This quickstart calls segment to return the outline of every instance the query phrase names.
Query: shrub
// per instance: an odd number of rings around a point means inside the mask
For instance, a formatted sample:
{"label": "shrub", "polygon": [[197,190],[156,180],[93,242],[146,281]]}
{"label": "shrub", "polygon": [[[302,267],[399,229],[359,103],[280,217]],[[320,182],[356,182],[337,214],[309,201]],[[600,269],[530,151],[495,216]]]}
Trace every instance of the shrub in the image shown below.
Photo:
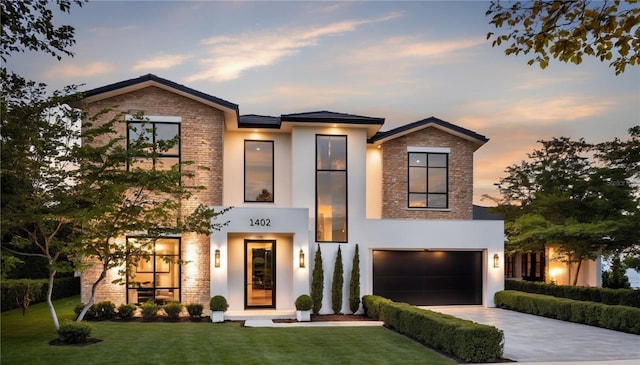
{"label": "shrub", "polygon": [[[97,317],[96,312],[96,306],[94,303],[89,309],[85,315],[83,319],[83,320],[90,321],[95,321]],[[78,303],[74,308],[74,312],[76,316],[76,320],[77,319],[83,309],[84,309],[85,303]]]}
{"label": "shrub", "polygon": [[[21,308],[24,304],[17,295],[16,286],[25,286],[23,285],[36,286],[32,296],[29,296],[29,304],[32,304],[46,301],[48,286],[48,279],[2,279],[0,282],[0,302],[1,310],[5,311],[17,308]],[[80,277],[64,277],[54,279],[54,284],[52,294],[52,300],[75,295],[80,293]]]}
{"label": "shrub", "polygon": [[204,307],[203,304],[199,303],[190,303],[186,305],[187,312],[188,310],[189,316],[193,319],[200,319],[202,315]]}
{"label": "shrub", "polygon": [[133,317],[136,309],[135,305],[131,304],[121,304],[118,308],[118,312],[117,314],[120,319],[125,320],[131,320]]}
{"label": "shrub", "polygon": [[213,296],[210,300],[210,310],[213,311],[223,311],[223,312],[227,310],[229,306],[225,297],[221,295],[215,295],[217,296]]}
{"label": "shrub", "polygon": [[321,252],[320,245],[318,244],[314,259],[314,266],[312,274],[311,292],[310,295],[313,301],[313,305],[312,310],[314,314],[318,314],[322,306],[324,286],[324,275],[322,257]]}
{"label": "shrub", "polygon": [[295,304],[296,310],[304,311],[308,311],[312,309],[313,305],[313,300],[310,296],[306,294],[302,294],[296,299]]}
{"label": "shrub", "polygon": [[157,313],[160,309],[158,305],[154,302],[150,300],[140,305],[141,309],[143,322],[144,321],[154,321],[157,317]]}
{"label": "shrub", "polygon": [[363,297],[363,305],[368,316],[383,320],[386,326],[395,330],[435,349],[457,357],[467,362],[494,362],[503,356],[504,333],[496,327],[476,323],[444,314],[418,308],[405,303],[395,303],[388,299],[378,296],[368,295]]}
{"label": "shrub", "polygon": [[587,287],[564,285],[559,285],[536,282],[507,280],[505,282],[505,290],[514,290],[518,291],[545,295],[576,300],[598,302],[611,305],[620,305],[636,307],[640,307],[640,290],[634,289],[618,289],[591,287]]}
{"label": "shrub", "polygon": [[110,320],[114,319],[116,314],[115,309],[115,304],[110,301],[103,301],[95,304],[92,307],[94,313],[94,317],[96,321]]}
{"label": "shrub", "polygon": [[72,344],[85,343],[89,337],[91,330],[91,325],[85,323],[66,320],[61,323],[58,331],[58,335],[61,341],[67,344]]}
{"label": "shrub", "polygon": [[358,310],[360,305],[360,278],[359,257],[359,253],[358,244],[356,244],[352,266],[350,281],[349,292],[349,308],[351,312],[355,314]]}
{"label": "shrub", "polygon": [[629,333],[640,334],[640,308],[617,305],[610,305],[594,302],[580,301],[564,298],[559,298],[547,295],[505,290],[496,293],[494,299],[497,306],[517,311],[585,324]]}
{"label": "shrub", "polygon": [[344,282],[343,273],[343,268],[342,255],[340,245],[338,245],[338,248],[333,274],[331,292],[332,308],[333,312],[337,314],[341,312],[343,299],[343,286]]}
{"label": "shrub", "polygon": [[184,307],[182,304],[176,301],[173,301],[168,303],[163,306],[163,309],[167,316],[169,320],[174,321],[178,321],[180,317],[180,315]]}

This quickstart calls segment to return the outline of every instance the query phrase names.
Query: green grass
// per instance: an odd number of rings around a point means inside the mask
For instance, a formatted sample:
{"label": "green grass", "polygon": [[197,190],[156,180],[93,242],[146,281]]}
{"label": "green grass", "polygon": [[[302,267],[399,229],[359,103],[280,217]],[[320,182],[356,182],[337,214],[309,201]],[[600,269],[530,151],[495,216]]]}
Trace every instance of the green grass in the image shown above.
{"label": "green grass", "polygon": [[[263,328],[244,328],[237,322],[226,322],[222,324],[182,322],[178,323],[102,322],[92,322],[92,337],[103,339],[100,343],[80,347],[64,346],[49,346],[48,341],[57,338],[46,304],[42,303],[30,306],[24,318],[18,310],[1,313],[1,341],[0,356],[2,364],[138,364],[317,364],[455,364],[456,362],[433,351],[416,342],[383,327]],[[73,319],[73,308],[79,301],[78,296],[55,301],[59,319]]]}

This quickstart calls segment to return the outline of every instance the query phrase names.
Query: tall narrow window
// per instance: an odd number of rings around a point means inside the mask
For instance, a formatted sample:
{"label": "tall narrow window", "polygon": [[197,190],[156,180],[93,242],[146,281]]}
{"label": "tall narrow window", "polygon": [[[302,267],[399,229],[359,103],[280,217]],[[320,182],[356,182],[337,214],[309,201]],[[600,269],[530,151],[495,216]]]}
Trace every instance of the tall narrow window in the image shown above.
{"label": "tall narrow window", "polygon": [[128,167],[130,169],[141,168],[147,170],[153,169],[160,170],[168,170],[180,163],[180,123],[152,122],[128,122],[127,146],[130,150],[135,149],[141,152],[136,156],[134,156]]}
{"label": "tall narrow window", "polygon": [[443,153],[408,152],[409,168],[408,206],[412,208],[448,208],[448,155]]}
{"label": "tall narrow window", "polygon": [[258,141],[246,140],[244,150],[244,202],[274,202],[274,141]]}
{"label": "tall narrow window", "polygon": [[136,262],[132,262],[127,281],[127,289],[128,303],[133,303],[140,304],[150,300],[159,304],[163,304],[172,301],[180,301],[180,265],[176,261],[180,259],[180,238],[165,238],[127,237],[127,243],[131,245],[139,244],[144,240],[152,240],[148,259],[140,259]]}
{"label": "tall narrow window", "polygon": [[347,136],[317,135],[316,140],[316,241],[321,242],[347,242]]}

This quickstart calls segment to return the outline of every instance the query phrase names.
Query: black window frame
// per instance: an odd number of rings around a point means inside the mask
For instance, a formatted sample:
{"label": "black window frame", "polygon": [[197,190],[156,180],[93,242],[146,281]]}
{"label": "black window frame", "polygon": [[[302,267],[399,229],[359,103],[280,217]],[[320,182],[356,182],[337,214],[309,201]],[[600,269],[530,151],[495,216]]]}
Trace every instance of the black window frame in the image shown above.
{"label": "black window frame", "polygon": [[[159,271],[157,269],[157,257],[170,256],[175,257],[180,261],[182,257],[182,238],[179,236],[162,236],[160,237],[154,237],[153,248],[148,260],[153,263],[153,271],[151,273],[153,277],[150,287],[130,286],[130,278],[127,274],[125,285],[126,291],[126,303],[137,304],[130,302],[129,293],[130,290],[144,290],[152,293],[151,299],[157,304],[156,295],[157,290],[167,290],[178,289],[178,301],[182,302],[182,265],[177,263],[168,265],[174,265],[178,271],[178,287],[174,286],[170,287],[166,286],[159,286],[156,279],[158,274],[164,274],[167,272]],[[178,240],[178,253],[170,255],[156,255],[156,249],[157,239],[173,239]],[[131,239],[150,239],[151,237],[139,235],[127,235],[125,238],[127,241]],[[131,265],[131,271],[137,266],[133,263],[127,261],[127,265]],[[142,304],[139,300],[137,303]]]}
{"label": "black window frame", "polygon": [[[407,151],[407,208],[414,209],[449,209],[449,195],[450,191],[449,186],[449,152],[434,152],[412,151]],[[445,169],[445,192],[429,192],[429,169]],[[425,180],[426,191],[423,192],[411,191],[411,168],[424,168],[426,171],[426,182]],[[445,167],[438,166],[434,167],[429,167],[429,155],[445,155]],[[411,194],[424,194],[426,198],[425,206],[411,206]],[[440,195],[445,197],[445,206],[429,206],[429,195]],[[420,154],[424,155],[425,161],[425,166],[412,166],[410,156],[413,154]]]}
{"label": "black window frame", "polygon": [[[128,150],[131,140],[131,130],[130,125],[135,124],[147,126],[151,126],[153,128],[152,139],[152,143],[154,151],[158,155],[151,159],[152,161],[152,169],[155,171],[158,160],[165,159],[173,159],[177,158],[178,160],[179,169],[181,169],[181,164],[182,160],[181,155],[182,148],[181,129],[181,123],[177,122],[158,122],[151,120],[127,120],[126,124],[127,130],[127,138],[126,145]],[[156,139],[157,135],[156,130],[156,125],[173,125],[177,126],[178,130],[177,154],[162,152],[158,152],[156,148],[157,144]],[[130,171],[130,161],[127,161],[127,171]],[[140,156],[134,156],[135,158]]]}
{"label": "black window frame", "polygon": [[[248,140],[244,140],[243,175],[243,179],[244,183],[243,188],[243,201],[249,203],[275,203],[275,142],[272,140],[254,140],[250,139]],[[271,200],[247,200],[247,172],[247,142],[262,142],[271,144]]]}
{"label": "black window frame", "polygon": [[[338,134],[316,134],[315,157],[314,164],[315,162],[315,240],[319,243],[348,243],[349,224],[348,193],[348,136],[344,134],[336,135]],[[319,188],[318,177],[321,172],[344,172],[344,183],[345,189],[344,193],[345,201],[344,203],[345,207],[344,230],[345,228],[344,240],[335,240],[332,234],[331,240],[320,240],[318,236],[319,230],[319,224],[320,222],[318,218],[319,214]],[[332,137],[330,138],[340,137],[344,138],[344,151],[345,156],[344,167],[343,169],[320,169],[318,166],[318,140],[323,137]]]}

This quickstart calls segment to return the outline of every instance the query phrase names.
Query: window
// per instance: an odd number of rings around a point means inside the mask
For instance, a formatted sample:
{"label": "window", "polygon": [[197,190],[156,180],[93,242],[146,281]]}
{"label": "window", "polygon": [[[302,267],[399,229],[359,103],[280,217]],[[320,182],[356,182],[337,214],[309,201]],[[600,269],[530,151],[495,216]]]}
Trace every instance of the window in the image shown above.
{"label": "window", "polygon": [[171,301],[180,301],[180,265],[176,263],[167,262],[167,259],[180,260],[180,246],[181,242],[180,238],[164,238],[127,237],[127,244],[135,245],[144,240],[152,240],[150,256],[148,260],[141,259],[136,262],[131,263],[130,273],[127,279],[127,303],[133,303],[140,304],[150,300],[154,301],[159,304],[164,304]]}
{"label": "window", "polygon": [[316,140],[316,241],[321,242],[347,242],[347,136],[317,135]]}
{"label": "window", "polygon": [[128,167],[130,169],[140,168],[147,170],[155,169],[160,170],[168,170],[180,163],[180,123],[156,122],[142,122],[132,121],[127,123],[128,130],[127,141],[127,145],[129,149],[136,148],[145,151],[138,156],[134,156]]}
{"label": "window", "polygon": [[409,170],[408,205],[411,208],[448,208],[448,153],[408,152],[408,159],[409,163],[408,172]]}
{"label": "window", "polygon": [[274,141],[259,141],[245,140],[244,153],[244,202],[274,202],[273,192],[274,186]]}

